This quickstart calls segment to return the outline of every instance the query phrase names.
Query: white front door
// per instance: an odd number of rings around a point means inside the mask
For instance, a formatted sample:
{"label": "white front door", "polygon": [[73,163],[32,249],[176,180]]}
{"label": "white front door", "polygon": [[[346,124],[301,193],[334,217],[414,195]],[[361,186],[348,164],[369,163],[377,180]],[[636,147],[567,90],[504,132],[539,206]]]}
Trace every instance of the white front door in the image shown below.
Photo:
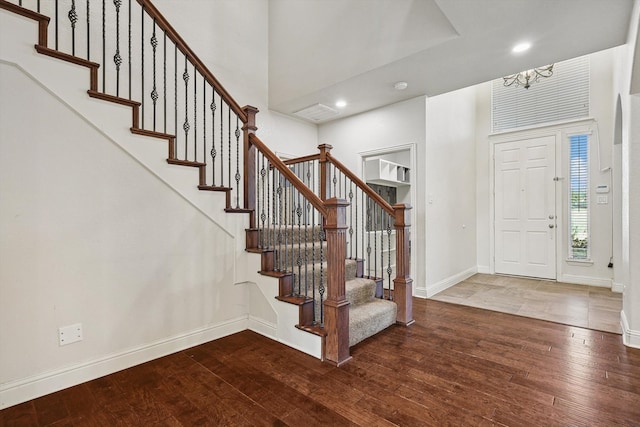
{"label": "white front door", "polygon": [[495,158],[495,195],[494,199],[495,225],[495,272],[498,273],[552,279],[556,279],[556,238],[555,175],[555,136],[543,137],[495,144],[494,150]]}

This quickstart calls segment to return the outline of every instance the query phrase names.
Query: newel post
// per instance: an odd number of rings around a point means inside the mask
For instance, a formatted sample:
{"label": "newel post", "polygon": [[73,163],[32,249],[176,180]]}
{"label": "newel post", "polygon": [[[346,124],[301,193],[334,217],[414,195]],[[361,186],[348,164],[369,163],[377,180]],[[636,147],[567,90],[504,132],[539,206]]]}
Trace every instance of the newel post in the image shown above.
{"label": "newel post", "polygon": [[410,237],[410,214],[411,206],[407,204],[397,204],[393,206],[394,210],[396,237],[396,277],[394,280],[394,299],[397,305],[397,315],[396,322],[403,325],[409,325],[414,323],[412,308],[412,280],[410,276],[410,251],[409,247]]}
{"label": "newel post", "polygon": [[250,229],[255,228],[256,182],[256,170],[255,166],[256,158],[256,150],[254,145],[250,142],[249,135],[254,133],[257,129],[255,122],[255,117],[259,110],[255,107],[247,105],[242,108],[247,117],[247,121],[242,128],[243,132],[244,164],[244,208],[253,211],[250,215]]}
{"label": "newel post", "polygon": [[320,157],[319,161],[320,169],[320,177],[319,181],[320,185],[320,199],[325,202],[330,195],[330,187],[331,183],[330,172],[330,162],[327,156],[330,152],[333,147],[328,144],[322,144],[318,146],[320,153]]}
{"label": "newel post", "polygon": [[345,270],[346,248],[346,207],[350,204],[344,199],[331,198],[325,202],[328,212],[326,218],[325,231],[327,246],[327,298],[324,303],[325,311],[325,330],[327,334],[325,340],[325,360],[338,366],[351,359],[349,352],[349,303],[345,296]]}

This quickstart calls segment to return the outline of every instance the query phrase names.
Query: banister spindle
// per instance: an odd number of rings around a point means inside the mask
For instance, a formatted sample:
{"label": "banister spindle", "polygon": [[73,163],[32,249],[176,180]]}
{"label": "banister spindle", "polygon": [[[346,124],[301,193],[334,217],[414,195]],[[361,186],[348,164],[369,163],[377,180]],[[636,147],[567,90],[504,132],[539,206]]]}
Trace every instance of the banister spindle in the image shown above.
{"label": "banister spindle", "polygon": [[54,12],[55,20],[55,50],[59,50],[59,0],[55,0],[55,8]]}
{"label": "banister spindle", "polygon": [[184,91],[185,101],[184,109],[185,111],[185,119],[183,123],[183,129],[185,137],[184,146],[184,160],[188,160],[188,137],[190,126],[188,116],[188,89],[189,75],[187,66],[188,64],[186,54],[184,57],[184,67],[183,80],[185,84],[185,93]]}
{"label": "banister spindle", "polygon": [[141,33],[140,37],[141,51],[141,103],[141,128],[144,129],[145,127],[144,122],[145,124],[145,104],[144,100],[146,99],[145,94],[144,86],[145,78],[145,64],[144,55],[145,49],[144,28],[145,6],[143,3],[141,11]]}
{"label": "banister spindle", "polygon": [[132,98],[132,4],[132,0],[128,0],[128,99],[131,100]]}
{"label": "banister spindle", "polygon": [[385,213],[386,220],[387,226],[387,239],[388,253],[387,274],[388,284],[389,290],[388,297],[391,301],[392,297],[391,288],[391,281],[392,269],[391,265],[392,259],[391,253],[392,249],[391,250],[392,245],[391,236],[392,232],[391,225],[391,216]]}
{"label": "banister spindle", "polygon": [[[116,69],[116,96],[119,96],[120,80],[120,67],[122,63],[122,58],[120,52],[120,14],[121,0],[113,0],[116,10],[116,50],[113,59]],[[155,57],[155,51],[154,54]]]}
{"label": "banister spindle", "polygon": [[210,105],[211,114],[212,118],[211,130],[212,136],[212,141],[210,154],[212,161],[212,185],[215,186],[215,174],[216,158],[217,152],[215,146],[216,139],[215,138],[215,115],[217,106],[215,99],[215,95],[216,93],[214,88],[212,94],[212,101]]}
{"label": "banister spindle", "polygon": [[[206,155],[207,151],[207,117],[206,104],[207,92],[206,90],[207,82],[203,75],[202,98],[202,106],[203,128],[203,162],[206,163],[207,159]],[[205,178],[206,180],[206,173]]]}
{"label": "banister spindle", "polygon": [[231,187],[231,161],[232,155],[231,151],[232,147],[231,136],[231,108],[230,104],[227,104],[228,117],[227,120],[227,130],[228,136],[227,134],[228,148],[227,154],[228,162],[228,187]]}
{"label": "banister spindle", "polygon": [[166,31],[163,31],[163,131],[166,135],[167,131],[167,35]]}
{"label": "banister spindle", "polygon": [[[156,123],[157,101],[159,97],[157,89],[157,85],[156,80],[157,74],[156,70],[157,66],[157,51],[158,41],[156,35],[156,20],[154,17],[153,21],[153,25],[152,36],[150,40],[150,44],[152,48],[152,90],[150,96],[152,100],[153,116],[153,130],[156,131]],[[119,67],[117,65],[117,70]]]}
{"label": "banister spindle", "polygon": [[[90,36],[91,32],[90,27],[91,29],[90,22],[90,1],[86,0],[86,24],[87,28],[86,41],[86,48],[87,54],[85,59],[90,60]],[[40,12],[40,0],[38,0],[38,12]]]}
{"label": "banister spindle", "polygon": [[106,1],[102,0],[102,17],[101,15],[102,23],[102,66],[102,92],[106,94]]}
{"label": "banister spindle", "polygon": [[240,185],[239,185],[241,177],[239,169],[239,160],[240,156],[239,139],[241,134],[239,124],[239,119],[236,115],[236,127],[235,131],[236,143],[236,166],[235,179],[236,185],[235,189],[236,193],[236,208],[239,209],[240,207],[239,199],[240,193]]}
{"label": "banister spindle", "polygon": [[72,55],[75,56],[75,30],[76,24],[78,20],[78,15],[76,9],[76,4],[75,0],[71,0],[71,7],[68,13],[68,18],[70,22],[71,26],[72,48]]}
{"label": "banister spindle", "polygon": [[194,161],[197,161],[198,150],[197,145],[197,129],[198,131],[197,123],[197,80],[198,74],[195,64],[193,70],[194,76],[193,80],[194,96],[194,102],[193,111],[194,115],[193,122],[193,126],[194,156]]}

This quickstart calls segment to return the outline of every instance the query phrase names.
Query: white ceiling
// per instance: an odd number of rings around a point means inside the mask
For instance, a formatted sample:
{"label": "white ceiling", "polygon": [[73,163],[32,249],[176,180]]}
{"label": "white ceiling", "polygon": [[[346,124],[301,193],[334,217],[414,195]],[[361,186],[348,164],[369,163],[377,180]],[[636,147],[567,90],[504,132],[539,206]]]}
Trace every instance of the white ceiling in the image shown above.
{"label": "white ceiling", "polygon": [[[633,0],[269,0],[269,108],[288,115],[317,103],[335,108],[336,100],[343,99],[348,103],[336,119],[421,95],[433,96],[494,79],[501,76],[621,45],[626,41]],[[527,53],[511,54],[512,46],[523,41],[529,41],[533,46]],[[408,89],[398,92],[392,86],[399,81],[407,81]]]}

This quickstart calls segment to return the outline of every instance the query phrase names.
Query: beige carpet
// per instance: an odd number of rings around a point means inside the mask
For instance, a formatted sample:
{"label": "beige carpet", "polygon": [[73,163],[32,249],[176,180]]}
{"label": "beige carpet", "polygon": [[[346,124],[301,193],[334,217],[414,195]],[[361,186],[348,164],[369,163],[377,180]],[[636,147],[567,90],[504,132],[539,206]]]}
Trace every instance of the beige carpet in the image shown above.
{"label": "beige carpet", "polygon": [[622,294],[612,292],[607,288],[570,284],[543,280],[496,275],[477,274],[435,295],[431,299],[491,310],[597,330],[621,334],[620,315],[622,308]]}

